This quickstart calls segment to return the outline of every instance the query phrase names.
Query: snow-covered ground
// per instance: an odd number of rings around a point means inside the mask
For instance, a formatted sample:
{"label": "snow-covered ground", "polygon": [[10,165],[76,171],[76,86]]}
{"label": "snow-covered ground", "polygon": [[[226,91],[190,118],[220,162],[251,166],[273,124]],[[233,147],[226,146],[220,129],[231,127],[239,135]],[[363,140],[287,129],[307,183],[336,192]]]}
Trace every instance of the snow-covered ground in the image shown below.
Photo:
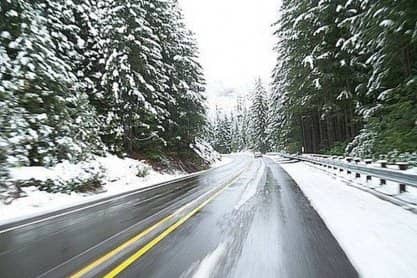
{"label": "snow-covered ground", "polygon": [[[381,186],[380,179],[374,178],[370,180],[366,180],[366,176],[362,174],[360,178],[355,178],[353,174],[349,174],[345,171],[341,173],[336,170],[332,170],[326,169],[325,171],[332,173],[332,172],[337,171],[337,176],[343,179],[349,183],[354,185],[360,188],[373,190],[377,193],[381,193],[392,197],[396,199],[404,201],[409,204],[409,207],[416,207],[417,203],[417,188],[411,186],[407,186],[407,192],[400,193],[399,188],[399,184],[395,182],[390,181],[386,181],[386,184],[382,185]],[[414,167],[406,171],[412,173],[416,173]],[[398,167],[390,167],[394,170],[398,170]],[[377,167],[376,165],[372,167]]]}
{"label": "snow-covered ground", "polygon": [[[366,180],[366,175],[361,175],[360,178],[356,178],[354,173],[352,174],[348,174],[347,171],[339,172],[338,168],[337,170],[326,168],[318,167],[326,172],[332,174],[336,174],[340,178],[360,188],[367,190],[371,190],[375,193],[381,193],[399,201],[404,201],[410,208],[414,207],[417,211],[417,188],[411,186],[407,186],[406,192],[400,193],[399,184],[395,182],[389,181],[385,181],[385,185],[381,185],[380,180],[374,177],[370,180]],[[381,169],[380,163],[374,162],[368,165],[361,161],[358,165]],[[411,174],[417,174],[417,167],[411,167],[405,171]],[[387,169],[399,171],[398,165],[387,164]],[[275,160],[279,159],[277,155],[269,156]],[[303,156],[309,157],[309,155],[305,155]]]}
{"label": "snow-covered ground", "polygon": [[211,168],[215,168],[220,167],[231,162],[233,160],[231,156],[229,155],[224,155],[220,156],[216,161],[211,164]]}
{"label": "snow-covered ground", "polygon": [[208,162],[213,163],[221,159],[221,155],[216,151],[213,148],[210,143],[207,142],[201,139],[197,139],[197,141],[195,144],[191,144],[190,147],[193,151],[203,159]]}
{"label": "snow-covered ground", "polygon": [[[406,206],[417,211],[417,188],[410,186],[406,186],[406,192],[400,192],[398,183],[391,181],[385,181],[385,184],[381,184],[380,179],[374,177],[370,180],[366,180],[366,175],[362,175],[358,178],[352,173],[348,174],[347,171],[339,172],[338,168],[336,170],[328,168],[318,167],[320,169],[330,174],[333,174],[350,184],[367,191],[398,204]],[[377,161],[372,162],[371,164],[367,164],[363,161],[360,161],[358,165],[372,168],[381,169],[381,164]],[[278,162],[281,160],[288,160],[285,158],[280,157],[280,153],[268,153],[266,156]],[[410,167],[403,172],[416,175],[417,173],[417,167],[408,166]],[[399,166],[395,164],[389,164],[385,167],[390,170],[399,171]],[[301,156],[308,158],[317,158],[317,155],[304,154]],[[331,160],[331,156],[320,155]]]}
{"label": "snow-covered ground", "polygon": [[[104,174],[103,180],[104,182],[103,188],[97,193],[49,193],[44,191],[40,191],[37,187],[33,186],[22,188],[26,197],[19,198],[15,200],[10,204],[5,204],[0,202],[0,225],[11,222],[39,215],[107,197],[128,191],[143,188],[158,183],[180,177],[186,174],[182,172],[162,173],[155,171],[148,165],[143,162],[127,158],[122,159],[112,155],[108,155],[105,157],[97,157],[94,161],[87,163],[91,168],[95,168],[101,167]],[[85,174],[83,169],[87,165],[79,164],[62,163],[51,169],[40,167],[26,167],[11,169],[11,173],[12,177],[18,180],[27,180],[34,177],[38,180],[57,179],[68,180],[79,175]],[[212,164],[212,167],[219,167],[231,161],[231,157],[224,157]],[[137,176],[139,171],[146,175],[142,177]]]}
{"label": "snow-covered ground", "polygon": [[380,278],[389,277],[411,277],[417,277],[417,265],[414,261],[417,257],[417,215],[391,203],[380,199],[371,194],[347,185],[338,178],[332,176],[312,166],[300,162],[298,163],[282,163],[281,165],[295,180],[334,235],[362,277],[376,277]]}

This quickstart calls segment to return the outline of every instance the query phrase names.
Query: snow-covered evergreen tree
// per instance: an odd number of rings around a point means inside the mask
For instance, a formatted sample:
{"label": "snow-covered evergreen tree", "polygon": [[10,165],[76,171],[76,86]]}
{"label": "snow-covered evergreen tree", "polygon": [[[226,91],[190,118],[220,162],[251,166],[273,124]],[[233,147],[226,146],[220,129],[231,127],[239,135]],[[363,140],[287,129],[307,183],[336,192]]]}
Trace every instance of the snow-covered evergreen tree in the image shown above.
{"label": "snow-covered evergreen tree", "polygon": [[264,87],[260,78],[255,83],[255,89],[252,97],[250,109],[250,130],[251,146],[253,150],[259,151],[263,153],[267,152],[269,148],[267,140],[268,118],[268,107],[267,98],[268,100],[267,92]]}
{"label": "snow-covered evergreen tree", "polygon": [[166,91],[169,97],[166,101],[170,116],[169,120],[164,122],[164,136],[170,148],[180,145],[186,148],[189,145],[194,143],[194,139],[202,132],[205,121],[205,98],[203,94],[205,87],[205,82],[200,64],[198,62],[198,50],[193,33],[188,30],[184,23],[182,12],[176,1],[165,1],[159,0],[149,2],[148,13],[147,19],[150,23],[161,44],[163,61],[164,61],[168,80],[166,84]]}
{"label": "snow-covered evergreen tree", "polygon": [[218,122],[217,127],[217,132],[216,137],[217,135],[216,150],[217,150],[222,153],[231,153],[232,151],[232,125],[230,120],[228,116],[226,115]]}
{"label": "snow-covered evergreen tree", "polygon": [[270,94],[268,102],[268,109],[269,113],[268,117],[267,140],[271,150],[278,151],[282,150],[286,150],[288,136],[287,136],[285,111],[284,108],[284,96],[280,92],[279,88],[277,88]]}
{"label": "snow-covered evergreen tree", "polygon": [[208,123],[209,128],[212,128],[211,132],[206,132],[208,139],[207,141],[218,151],[222,153],[238,152],[246,150],[250,148],[250,114],[245,102],[245,97],[238,97],[235,108],[229,113],[225,113],[218,109],[216,109],[216,116],[214,121]]}
{"label": "snow-covered evergreen tree", "polygon": [[415,1],[395,1],[353,1],[346,4],[347,8],[359,7],[359,11],[352,22],[352,31],[353,37],[357,37],[363,50],[366,54],[366,64],[370,71],[361,85],[362,93],[360,100],[359,111],[363,115],[367,128],[361,131],[360,138],[373,138],[369,140],[354,140],[360,144],[356,148],[371,148],[373,153],[388,153],[394,148],[402,152],[412,151],[416,149],[417,135],[416,123],[417,119],[417,102],[415,96],[415,92],[417,88],[417,75],[415,71],[417,60],[417,49],[416,45],[417,33],[417,7]]}
{"label": "snow-covered evergreen tree", "polygon": [[186,27],[176,0],[130,0],[126,1],[94,0],[44,0],[40,1],[16,0],[1,1],[0,12],[0,121],[1,126],[0,143],[0,183],[7,175],[7,168],[11,165],[38,165],[49,166],[64,160],[75,162],[88,158],[92,153],[97,154],[107,151],[132,154],[150,151],[167,152],[166,144],[172,150],[189,148],[205,124],[204,88],[205,84],[201,67],[197,61],[198,52],[194,36]]}
{"label": "snow-covered evergreen tree", "polygon": [[137,49],[135,44],[138,37],[136,20],[140,21],[144,18],[142,7],[136,5],[132,5],[132,1],[108,1],[104,7],[106,19],[103,19],[103,36],[105,40],[104,51],[105,66],[101,81],[103,88],[104,101],[108,108],[104,112],[104,118],[106,130],[103,138],[111,151],[118,152],[123,151],[125,146],[131,148],[133,137],[132,131],[135,121],[141,120],[146,106],[150,107],[145,98],[143,93],[139,88],[138,80],[139,76],[130,62],[130,58],[133,52]]}
{"label": "snow-covered evergreen tree", "polygon": [[[277,65],[274,71],[273,93],[275,97],[273,111],[278,115],[273,117],[275,122],[280,121],[283,125],[275,123],[270,132],[283,134],[274,139],[285,143],[279,147],[292,151],[299,151],[303,148],[309,152],[320,152],[343,153],[343,147],[351,143],[346,150],[350,153],[354,148],[356,153],[386,153],[394,148],[404,151],[413,151],[417,140],[415,86],[416,40],[416,4],[412,1],[368,1],[352,0],[318,1],[301,0],[289,1],[284,0],[282,4],[281,18],[276,24],[278,41],[276,49],[278,56]],[[358,134],[357,140],[352,139]]]}
{"label": "snow-covered evergreen tree", "polygon": [[[10,122],[11,116],[13,112],[10,106],[10,101],[9,99],[11,96],[5,92],[3,87],[0,87],[0,194],[2,191],[6,191],[8,187],[7,183],[8,173],[8,167],[10,166],[8,162],[9,148],[9,142],[8,142],[10,130]],[[0,60],[5,58],[5,54],[1,52],[4,50],[0,48]]]}
{"label": "snow-covered evergreen tree", "polygon": [[2,86],[8,93],[13,95],[14,108],[16,112],[13,125],[10,129],[9,138],[11,153],[20,163],[31,165],[50,165],[64,159],[76,160],[82,158],[89,147],[78,137],[79,131],[78,121],[83,121],[80,115],[75,115],[75,109],[83,95],[77,91],[77,79],[72,71],[71,58],[72,50],[63,31],[66,27],[56,16],[60,8],[57,3],[35,3],[23,1],[2,1],[2,44],[8,59],[2,60],[3,66]]}

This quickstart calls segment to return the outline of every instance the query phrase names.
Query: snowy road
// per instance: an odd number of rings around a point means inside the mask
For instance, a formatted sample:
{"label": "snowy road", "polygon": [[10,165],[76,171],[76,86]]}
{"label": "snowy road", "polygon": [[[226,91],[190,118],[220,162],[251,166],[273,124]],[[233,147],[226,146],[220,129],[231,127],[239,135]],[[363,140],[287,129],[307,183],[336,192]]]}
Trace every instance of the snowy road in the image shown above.
{"label": "snowy road", "polygon": [[333,237],[296,185],[278,165],[266,158],[255,160],[249,169],[231,186],[222,194],[168,238],[142,258],[121,273],[120,277],[257,277],[357,277],[358,275]]}
{"label": "snowy road", "polygon": [[358,277],[357,273],[332,235],[294,182],[279,165],[266,158],[256,159],[244,155],[235,157],[232,163],[211,171],[203,175],[170,184],[46,221],[0,233],[0,277],[64,277],[72,274],[76,277],[113,276],[129,277]]}

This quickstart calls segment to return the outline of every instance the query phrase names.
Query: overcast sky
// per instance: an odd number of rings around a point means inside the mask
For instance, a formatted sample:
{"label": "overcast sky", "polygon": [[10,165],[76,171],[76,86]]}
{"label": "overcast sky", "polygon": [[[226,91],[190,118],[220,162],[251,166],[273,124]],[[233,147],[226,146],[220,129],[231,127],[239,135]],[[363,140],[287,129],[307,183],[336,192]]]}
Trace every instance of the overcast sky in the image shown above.
{"label": "overcast sky", "polygon": [[277,19],[280,0],[178,0],[184,12],[187,24],[196,33],[201,54],[200,61],[204,68],[207,81],[207,93],[210,109],[214,109],[216,105],[228,111],[234,105],[237,95],[247,93],[253,86],[255,79],[259,76],[269,83],[272,69],[275,63],[275,56],[272,50],[274,43],[274,39],[272,35],[273,30],[271,26]]}

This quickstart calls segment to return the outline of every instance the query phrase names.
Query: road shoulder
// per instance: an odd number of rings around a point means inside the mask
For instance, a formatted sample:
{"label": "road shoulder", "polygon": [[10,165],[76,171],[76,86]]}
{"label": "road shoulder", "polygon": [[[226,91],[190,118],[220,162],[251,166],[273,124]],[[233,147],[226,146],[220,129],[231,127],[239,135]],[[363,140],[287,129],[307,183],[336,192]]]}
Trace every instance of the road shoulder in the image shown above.
{"label": "road shoulder", "polygon": [[360,190],[347,186],[339,180],[303,163],[284,163],[280,164],[295,181],[325,222],[355,266],[363,277],[415,277],[417,270],[417,266],[414,261],[417,256],[417,219],[416,215],[399,207]]}

